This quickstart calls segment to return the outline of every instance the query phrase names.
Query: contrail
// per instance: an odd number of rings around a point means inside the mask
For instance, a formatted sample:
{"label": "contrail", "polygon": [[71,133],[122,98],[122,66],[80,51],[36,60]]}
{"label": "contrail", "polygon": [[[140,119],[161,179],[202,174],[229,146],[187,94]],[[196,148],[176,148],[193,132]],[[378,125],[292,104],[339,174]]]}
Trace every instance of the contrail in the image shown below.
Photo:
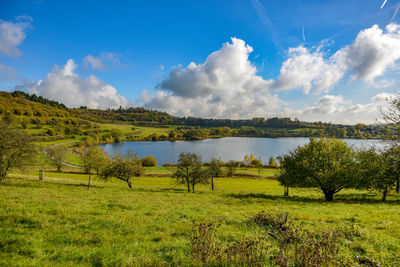
{"label": "contrail", "polygon": [[304,29],[304,25],[302,28],[302,32],[303,42],[307,41],[306,40]]}
{"label": "contrail", "polygon": [[268,16],[266,11],[264,7],[260,2],[259,0],[251,0],[251,3],[259,18],[263,24],[266,28],[272,41],[275,45],[277,49],[283,51],[283,48],[279,39],[279,35],[276,31],[274,24],[273,24]]}
{"label": "contrail", "polygon": [[400,2],[399,2],[396,7],[395,11],[391,19],[392,20],[395,18],[399,10],[400,6]]}
{"label": "contrail", "polygon": [[381,9],[384,7],[387,1],[388,0],[384,0],[384,1],[380,8]]}

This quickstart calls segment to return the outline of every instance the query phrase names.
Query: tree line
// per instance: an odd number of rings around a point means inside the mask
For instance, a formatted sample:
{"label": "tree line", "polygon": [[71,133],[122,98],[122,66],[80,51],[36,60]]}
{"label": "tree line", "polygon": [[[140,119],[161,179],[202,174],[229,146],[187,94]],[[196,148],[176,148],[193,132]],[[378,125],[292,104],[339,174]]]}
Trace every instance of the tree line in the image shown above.
{"label": "tree line", "polygon": [[[64,104],[41,97],[34,94],[29,94],[22,91],[15,91],[11,94],[3,92],[0,96],[5,96],[5,106],[0,105],[0,114],[3,113],[3,116],[16,116],[24,124],[44,124],[55,125],[49,120],[54,119],[58,120],[57,125],[63,124],[66,119],[72,118],[79,119],[81,124],[89,124],[86,122],[111,123],[127,123],[138,126],[165,127],[172,125],[179,127],[188,127],[185,130],[185,135],[180,137],[190,140],[194,139],[204,139],[205,133],[208,136],[240,136],[263,137],[308,137],[312,136],[321,137],[358,138],[385,138],[391,134],[398,134],[390,127],[377,125],[371,126],[366,126],[361,124],[355,125],[346,125],[317,122],[312,123],[304,122],[286,117],[280,118],[277,117],[267,118],[258,117],[250,119],[241,119],[237,120],[225,119],[209,119],[193,117],[177,117],[164,112],[138,107],[120,107],[117,109],[111,109],[103,110],[84,107],[72,109],[67,108]],[[66,126],[65,135],[72,134],[81,134],[84,132],[77,127]],[[42,107],[38,106],[33,109],[25,103],[21,106],[18,99],[22,99],[42,104]],[[49,135],[63,134],[63,126],[48,132]],[[217,133],[219,129],[229,129],[229,133]],[[197,126],[198,128],[209,129],[207,133],[196,130]],[[158,136],[157,138],[164,140],[171,137],[166,137]],[[47,110],[45,106],[53,108],[52,110]]]}

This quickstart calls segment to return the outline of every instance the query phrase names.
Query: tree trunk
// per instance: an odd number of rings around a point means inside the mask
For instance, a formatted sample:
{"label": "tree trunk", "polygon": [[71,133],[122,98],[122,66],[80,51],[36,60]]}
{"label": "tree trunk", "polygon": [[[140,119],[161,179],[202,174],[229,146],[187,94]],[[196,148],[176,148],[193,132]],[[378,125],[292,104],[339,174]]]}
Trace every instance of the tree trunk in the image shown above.
{"label": "tree trunk", "polygon": [[39,180],[43,181],[44,179],[44,170],[40,170],[39,173]]}
{"label": "tree trunk", "polygon": [[326,201],[331,201],[333,200],[334,192],[335,191],[327,190],[323,190],[323,192],[325,196]]}
{"label": "tree trunk", "polygon": [[289,196],[289,188],[290,187],[286,186],[284,188],[284,196]]}
{"label": "tree trunk", "polygon": [[128,180],[130,179],[126,180],[128,184],[129,188],[132,188],[132,184],[130,180]]}
{"label": "tree trunk", "polygon": [[195,193],[195,185],[196,184],[192,183],[192,193]]}
{"label": "tree trunk", "polygon": [[190,184],[189,179],[186,179],[188,192],[190,193]]}
{"label": "tree trunk", "polygon": [[211,179],[212,191],[214,191],[214,178],[212,175]]}
{"label": "tree trunk", "polygon": [[88,189],[90,189],[91,183],[91,172],[89,172],[89,178],[88,185]]}
{"label": "tree trunk", "polygon": [[397,194],[399,194],[400,190],[400,177],[398,180],[397,178],[396,185],[396,189],[395,189]]}
{"label": "tree trunk", "polygon": [[385,188],[382,193],[382,201],[385,201],[386,200],[387,192],[388,192],[387,188]]}

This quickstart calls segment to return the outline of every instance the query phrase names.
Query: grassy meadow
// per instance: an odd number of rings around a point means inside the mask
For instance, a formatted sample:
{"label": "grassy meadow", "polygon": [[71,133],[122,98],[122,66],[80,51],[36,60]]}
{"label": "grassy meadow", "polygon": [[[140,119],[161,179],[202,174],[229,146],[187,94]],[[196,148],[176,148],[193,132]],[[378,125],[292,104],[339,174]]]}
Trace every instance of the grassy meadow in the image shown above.
{"label": "grassy meadow", "polygon": [[[141,177],[133,179],[133,189],[129,189],[126,183],[116,180],[102,182],[95,179],[90,190],[86,188],[87,175],[67,171],[62,173],[46,172],[44,181],[39,181],[37,171],[13,172],[0,187],[0,266],[196,266],[201,265],[191,258],[189,240],[193,222],[214,222],[219,224],[218,237],[221,241],[238,240],[243,236],[254,237],[264,234],[258,227],[248,224],[250,218],[261,211],[288,212],[291,219],[312,231],[344,229],[353,233],[350,238],[340,239],[340,257],[355,264],[355,257],[366,257],[385,266],[395,266],[400,264],[400,222],[399,195],[391,195],[386,203],[380,201],[379,196],[366,192],[346,190],[338,194],[332,203],[325,202],[321,193],[314,190],[290,190],[290,197],[282,197],[283,189],[274,179],[216,178],[216,191],[212,192],[209,185],[198,185],[196,193],[187,193],[184,185],[177,185],[168,177]],[[147,173],[162,173],[171,171],[160,167],[147,169]]]}

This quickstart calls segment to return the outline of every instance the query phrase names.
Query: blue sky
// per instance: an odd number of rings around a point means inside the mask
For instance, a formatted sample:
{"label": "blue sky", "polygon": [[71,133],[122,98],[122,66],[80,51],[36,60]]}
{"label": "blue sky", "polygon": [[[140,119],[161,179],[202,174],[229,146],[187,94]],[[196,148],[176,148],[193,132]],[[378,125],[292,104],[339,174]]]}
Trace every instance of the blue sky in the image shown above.
{"label": "blue sky", "polygon": [[63,102],[70,106],[78,106],[83,103],[93,107],[103,108],[119,106],[138,105],[167,111],[173,114],[223,118],[248,118],[256,116],[289,116],[303,119],[351,123],[360,122],[373,122],[378,116],[376,111],[398,87],[400,36],[398,8],[400,1],[370,1],[267,1],[261,0],[233,1],[41,1],[0,0],[0,85],[2,90],[21,89]]}

